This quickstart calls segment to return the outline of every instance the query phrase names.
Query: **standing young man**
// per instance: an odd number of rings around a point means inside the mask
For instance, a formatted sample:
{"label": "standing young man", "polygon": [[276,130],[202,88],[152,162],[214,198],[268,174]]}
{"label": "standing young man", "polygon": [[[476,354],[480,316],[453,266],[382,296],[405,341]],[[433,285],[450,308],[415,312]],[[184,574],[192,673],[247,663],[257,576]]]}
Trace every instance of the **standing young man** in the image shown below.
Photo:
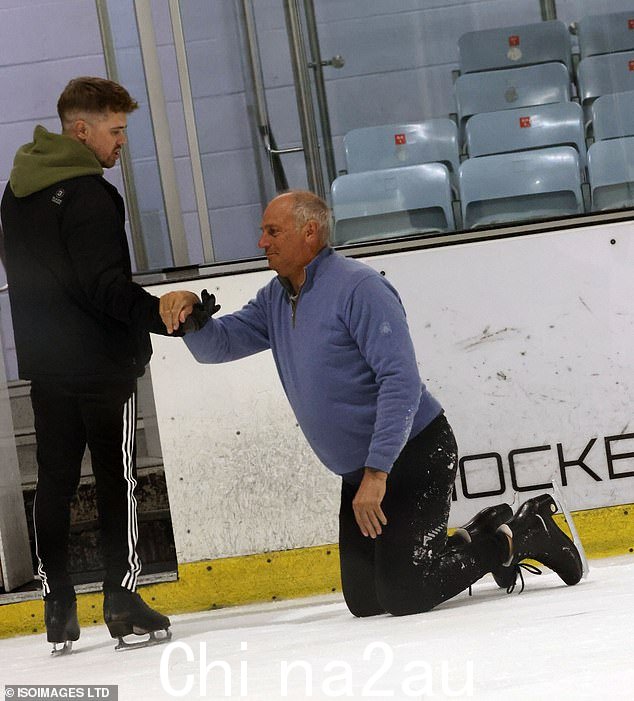
{"label": "standing young man", "polygon": [[[339,255],[329,246],[330,212],[324,201],[309,192],[295,191],[277,196],[264,211],[260,245],[277,276],[238,312],[207,321],[201,329],[184,337],[188,348],[199,362],[220,363],[271,349],[284,388],[305,437],[324,465],[342,478],[339,539],[343,593],[350,612],[361,617],[387,612],[397,615],[423,612],[459,593],[490,571],[501,585],[512,584],[520,561],[532,557],[555,570],[567,584],[576,584],[582,576],[581,562],[575,546],[553,521],[554,501],[546,494],[527,501],[513,518],[509,505],[488,508],[448,541],[447,525],[457,464],[457,444],[441,406],[422,383],[400,296],[385,278],[363,263]],[[161,313],[168,331],[176,330],[200,304],[197,296],[189,292],[172,292],[161,297]]]}
{"label": "standing young man", "polygon": [[79,638],[75,593],[67,568],[71,500],[79,484],[81,460],[87,443],[91,453],[106,568],[104,584],[104,616],[112,637],[169,628],[169,619],[148,607],[135,591],[141,564],[137,552],[138,529],[135,490],[136,383],[152,353],[149,332],[167,333],[159,314],[159,301],[132,281],[130,258],[124,225],[124,203],[116,188],[103,179],[103,170],[114,166],[126,141],[127,116],[138,106],[125,89],[112,81],[93,77],[72,79],[60,96],[57,107],[62,126],[61,136],[36,126],[33,141],[19,148],[1,206],[9,290],[20,378],[30,380],[37,446],[38,478],[34,507],[36,546],[45,604],[45,620],[49,642],[64,643]]}

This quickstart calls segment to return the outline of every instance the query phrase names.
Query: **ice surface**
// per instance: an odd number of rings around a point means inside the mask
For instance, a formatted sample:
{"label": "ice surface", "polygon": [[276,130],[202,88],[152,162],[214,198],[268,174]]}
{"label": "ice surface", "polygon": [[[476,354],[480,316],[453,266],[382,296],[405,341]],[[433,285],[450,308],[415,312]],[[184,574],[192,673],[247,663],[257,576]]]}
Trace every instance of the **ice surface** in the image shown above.
{"label": "ice surface", "polygon": [[[340,595],[258,605],[172,617],[173,640],[171,644],[117,653],[104,625],[84,629],[72,655],[52,660],[44,635],[0,640],[0,681],[4,684],[118,684],[120,701],[156,701],[175,698],[198,699],[244,698],[263,701],[345,698],[469,698],[504,701],[525,700],[634,699],[634,658],[631,650],[634,561],[629,557],[591,563],[590,578],[571,588],[548,571],[539,577],[528,574],[525,592],[508,595],[497,588],[489,576],[475,586],[472,599],[464,593],[431,612],[400,618],[385,616],[357,620],[349,614]],[[229,694],[225,680],[232,682]]]}

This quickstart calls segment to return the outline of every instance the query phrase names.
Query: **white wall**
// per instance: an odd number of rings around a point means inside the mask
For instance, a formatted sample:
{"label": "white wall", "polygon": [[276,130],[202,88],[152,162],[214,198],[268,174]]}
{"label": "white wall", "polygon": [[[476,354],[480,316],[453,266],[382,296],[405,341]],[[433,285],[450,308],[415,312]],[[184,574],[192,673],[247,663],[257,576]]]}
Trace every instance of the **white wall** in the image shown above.
{"label": "white wall", "polygon": [[[634,492],[634,426],[631,409],[634,372],[634,315],[630,302],[634,294],[634,226],[626,223],[449,246],[366,258],[368,265],[384,271],[400,292],[405,305],[423,379],[443,404],[457,435],[461,464],[451,525],[462,523],[484,506],[504,500],[512,503],[516,488],[523,500],[536,493],[534,486],[549,483],[554,470],[562,474],[571,510],[633,502]],[[152,375],[179,562],[336,542],[339,480],[317,463],[306,444],[288,407],[269,352],[224,365],[198,365],[179,340],[156,336]],[[224,314],[240,307],[272,276],[269,271],[152,287],[154,294],[178,287],[214,290]],[[589,445],[583,465],[576,463]]]}

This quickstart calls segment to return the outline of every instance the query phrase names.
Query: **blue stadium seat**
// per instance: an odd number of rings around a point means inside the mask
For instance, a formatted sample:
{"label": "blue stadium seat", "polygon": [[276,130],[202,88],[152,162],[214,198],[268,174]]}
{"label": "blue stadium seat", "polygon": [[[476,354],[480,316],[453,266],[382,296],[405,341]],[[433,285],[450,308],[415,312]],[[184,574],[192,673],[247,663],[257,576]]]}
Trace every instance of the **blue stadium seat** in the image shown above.
{"label": "blue stadium seat", "polygon": [[475,114],[545,104],[570,101],[570,80],[566,67],[560,63],[549,63],[512,69],[460,75],[455,84],[455,94],[460,126],[464,127],[466,120]]}
{"label": "blue stadium seat", "polygon": [[455,228],[452,205],[452,194],[449,172],[445,164],[433,163],[342,175],[333,182],[331,191],[333,212],[335,222],[334,243],[339,244],[422,233],[451,231]]}
{"label": "blue stadium seat", "polygon": [[502,154],[469,159],[463,162],[460,169],[459,178],[464,228],[468,229],[502,223],[576,214],[584,211],[578,152],[569,145],[518,153]]}
{"label": "blue stadium seat", "polygon": [[582,59],[595,55],[634,50],[634,5],[631,11],[584,16],[577,24],[577,33],[579,41],[580,55]]}
{"label": "blue stadium seat", "polygon": [[588,150],[588,167],[592,201],[592,210],[597,211],[634,207],[634,136],[594,142]]}
{"label": "blue stadium seat", "polygon": [[586,168],[586,148],[582,109],[579,104],[572,102],[565,102],[524,108],[477,114],[468,121],[466,127],[467,150],[470,157],[474,157],[541,148],[549,146],[570,145],[576,148],[579,154],[581,167]]}
{"label": "blue stadium seat", "polygon": [[356,129],[347,133],[343,139],[348,173],[352,173],[436,162],[445,163],[452,172],[457,174],[460,162],[457,127],[451,119],[431,119],[416,123],[383,125]]}
{"label": "blue stadium seat", "polygon": [[552,62],[561,62],[572,72],[571,39],[568,29],[564,22],[553,20],[529,24],[474,31],[463,34],[458,40],[460,70],[462,74],[483,71],[524,66]]}
{"label": "blue stadium seat", "polygon": [[592,103],[590,110],[593,128],[594,140],[602,140],[634,135],[634,91],[617,93],[601,96]]}
{"label": "blue stadium seat", "polygon": [[580,61],[577,72],[577,76],[580,100],[585,112],[587,122],[591,116],[590,106],[595,99],[603,95],[634,90],[634,52],[624,52],[620,53],[591,56]]}

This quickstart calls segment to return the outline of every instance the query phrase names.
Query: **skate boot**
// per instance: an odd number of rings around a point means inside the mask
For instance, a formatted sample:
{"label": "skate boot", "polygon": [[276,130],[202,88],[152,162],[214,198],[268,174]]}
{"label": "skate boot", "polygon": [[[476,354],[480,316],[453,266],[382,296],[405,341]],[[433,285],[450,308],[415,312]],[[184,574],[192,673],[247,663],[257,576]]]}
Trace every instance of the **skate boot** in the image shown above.
{"label": "skate boot", "polygon": [[[104,619],[111,636],[119,640],[115,650],[143,647],[161,643],[171,639],[170,624],[169,618],[154,610],[144,602],[139,594],[123,589],[113,591],[105,591],[103,609]],[[129,643],[125,641],[124,637],[131,634],[138,635],[145,635],[149,633],[149,637],[141,641]],[[157,631],[163,631],[165,635],[157,636]]]}
{"label": "skate boot", "polygon": [[463,542],[470,542],[474,539],[482,535],[493,535],[499,526],[509,521],[513,517],[513,512],[509,504],[504,503],[488,507],[478,513],[465,525],[456,529],[454,533],[449,540],[451,541],[455,538],[459,539]]}
{"label": "skate boot", "polygon": [[579,582],[583,573],[581,558],[574,543],[557,525],[552,518],[557,509],[556,503],[550,495],[543,494],[527,501],[522,505],[515,516],[506,524],[501,525],[498,529],[498,533],[502,533],[510,539],[510,556],[501,568],[511,570],[516,578],[518,573],[522,579],[522,590],[524,585],[520,567],[521,560],[530,559],[535,560],[555,571],[566,584],[573,585]]}
{"label": "skate boot", "polygon": [[[512,507],[505,503],[485,508],[477,514],[465,525],[456,529],[454,534],[447,540],[452,546],[471,541],[485,535],[494,535],[499,526],[509,521],[513,515]],[[515,570],[499,565],[492,569],[492,574],[497,585],[507,590],[514,585],[516,577]]]}
{"label": "skate boot", "polygon": [[47,632],[47,641],[53,643],[52,655],[57,656],[68,654],[72,651],[72,643],[80,637],[80,628],[77,616],[76,600],[72,598],[60,598],[56,599],[46,598],[45,603],[45,624]]}

